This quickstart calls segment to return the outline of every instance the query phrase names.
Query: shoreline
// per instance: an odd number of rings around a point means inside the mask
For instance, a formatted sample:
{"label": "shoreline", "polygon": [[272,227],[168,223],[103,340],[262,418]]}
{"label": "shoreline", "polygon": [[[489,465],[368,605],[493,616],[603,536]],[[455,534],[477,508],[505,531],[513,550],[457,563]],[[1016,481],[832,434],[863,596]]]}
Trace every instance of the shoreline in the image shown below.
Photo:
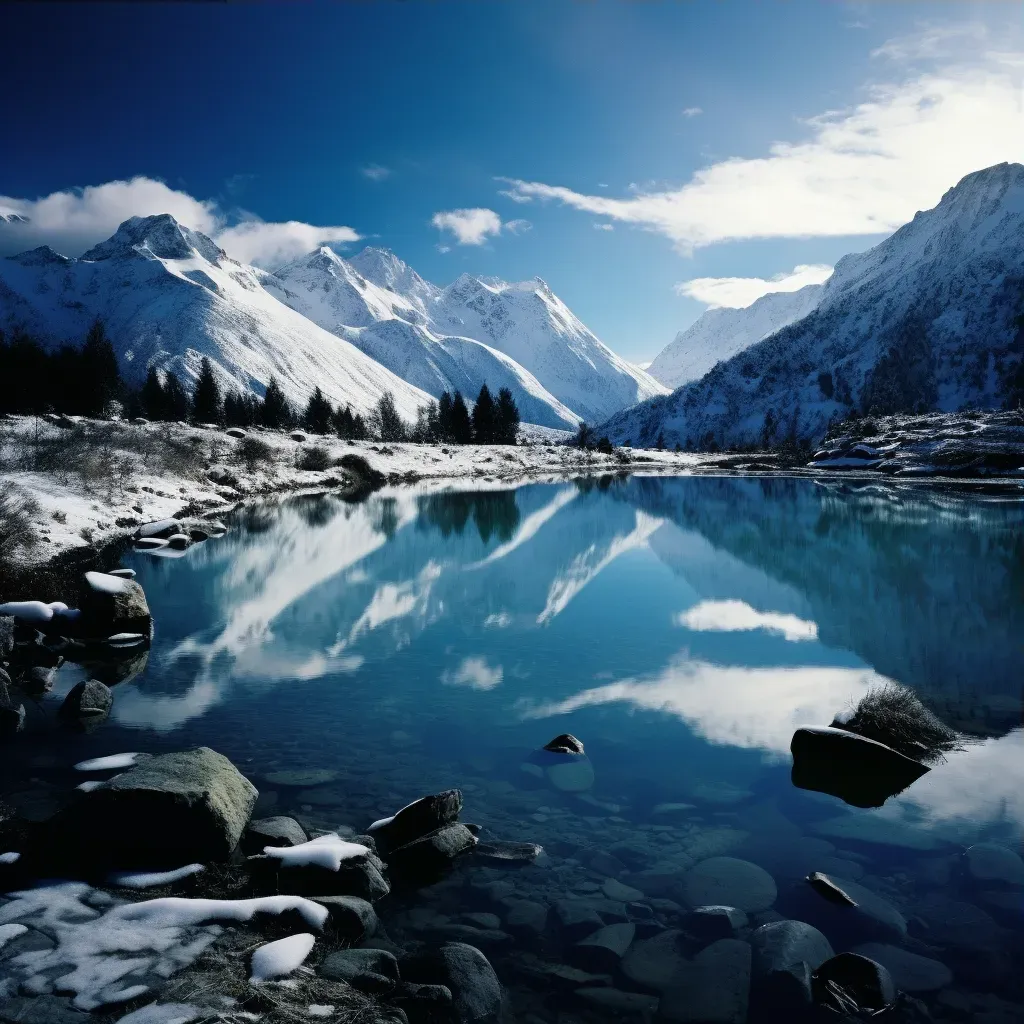
{"label": "shoreline", "polygon": [[[0,590],[6,599],[19,584],[39,586],[72,572],[113,562],[143,524],[167,518],[207,518],[232,511],[245,501],[276,495],[330,491],[351,497],[383,487],[422,484],[450,487],[463,482],[508,486],[583,476],[634,475],[781,477],[850,483],[935,486],[1024,498],[1024,470],[966,474],[945,466],[817,466],[812,462],[791,464],[776,453],[705,453],[620,449],[609,455],[536,438],[516,446],[449,445],[342,440],[336,437],[254,428],[238,438],[215,426],[8,416],[0,425],[1,478],[7,493],[20,492],[33,502],[27,528],[35,534],[36,542],[0,559]],[[66,436],[80,463],[49,469],[8,469],[11,464],[28,466],[36,450],[59,447]],[[317,449],[326,469],[302,468]],[[91,445],[100,452],[100,467],[90,469]],[[259,457],[245,462],[246,446],[256,449]],[[182,460],[182,451],[192,454],[191,462]]]}

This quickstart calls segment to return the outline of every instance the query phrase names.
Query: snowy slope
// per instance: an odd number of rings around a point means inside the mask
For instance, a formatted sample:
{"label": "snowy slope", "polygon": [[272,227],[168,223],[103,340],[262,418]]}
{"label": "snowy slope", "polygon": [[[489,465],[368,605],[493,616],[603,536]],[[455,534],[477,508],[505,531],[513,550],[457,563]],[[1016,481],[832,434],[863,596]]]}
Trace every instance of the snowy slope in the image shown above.
{"label": "snowy slope", "polygon": [[832,417],[845,418],[851,410],[882,413],[919,409],[999,408],[1006,398],[1010,378],[1021,362],[1024,336],[1013,324],[1024,302],[1024,165],[1001,164],[968,175],[946,193],[935,208],[919,214],[875,248],[840,259],[813,312],[718,365],[698,381],[611,418],[605,428],[613,440],[650,445],[662,431],[667,443],[693,447],[756,445],[794,435],[811,439],[821,437]]}
{"label": "snowy slope", "polygon": [[150,364],[172,369],[184,377],[196,377],[201,357],[208,356],[226,385],[259,391],[275,375],[292,403],[303,405],[316,384],[333,400],[366,412],[386,389],[394,393],[399,410],[410,420],[427,396],[371,359],[350,343],[331,334],[282,303],[263,287],[267,274],[228,258],[210,239],[179,224],[170,214],[126,220],[111,238],[73,260],[44,247],[0,261],[0,325],[21,325],[53,343],[81,340],[95,317],[102,317],[128,379],[139,383]]}
{"label": "snowy slope", "polygon": [[494,393],[501,387],[510,388],[525,422],[572,430],[580,418],[546,390],[536,378],[507,355],[473,338],[444,335],[431,329],[431,312],[440,290],[426,282],[391,253],[377,249],[366,249],[351,261],[344,260],[326,246],[265,277],[263,286],[280,300],[325,329],[355,344],[359,349],[413,385],[436,397],[446,390],[458,390],[472,400],[485,382]]}
{"label": "snowy slope", "polygon": [[441,332],[471,336],[502,351],[537,377],[547,390],[585,419],[592,422],[669,390],[644,371],[616,355],[596,337],[540,279],[512,284],[498,280],[478,278],[465,274],[447,287],[431,306],[434,323]]}
{"label": "snowy slope", "polygon": [[672,389],[703,377],[716,363],[726,360],[785,326],[809,314],[816,306],[822,294],[823,284],[812,284],[793,292],[778,292],[764,295],[749,306],[742,308],[717,308],[706,310],[697,321],[684,331],[679,332],[674,340],[662,350],[648,368],[650,375]]}

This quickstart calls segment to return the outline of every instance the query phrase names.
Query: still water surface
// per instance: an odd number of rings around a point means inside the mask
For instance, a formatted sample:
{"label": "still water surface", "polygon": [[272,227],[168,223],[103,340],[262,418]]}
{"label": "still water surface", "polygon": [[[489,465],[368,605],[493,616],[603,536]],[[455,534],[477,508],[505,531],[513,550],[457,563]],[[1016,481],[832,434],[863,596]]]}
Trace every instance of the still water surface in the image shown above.
{"label": "still water surface", "polygon": [[[548,904],[567,896],[589,898],[619,861],[620,877],[655,900],[682,902],[685,865],[717,853],[748,860],[770,871],[780,892],[774,909],[760,914],[813,917],[839,950],[867,939],[908,950],[953,969],[952,983],[936,967],[919,992],[937,1019],[1021,1020],[1022,889],[1004,882],[981,885],[963,876],[962,850],[981,841],[1019,852],[1024,831],[1024,731],[1020,726],[1024,653],[1024,503],[936,490],[775,479],[633,478],[454,492],[387,490],[354,504],[329,495],[267,501],[234,514],[228,534],[171,559],[129,554],[153,611],[157,634],[146,665],[116,687],[112,718],[91,736],[68,736],[51,725],[56,702],[85,672],[67,664],[50,701],[30,716],[33,762],[7,770],[6,788],[29,803],[60,781],[54,767],[115,751],[210,745],[233,759],[260,786],[260,813],[296,813],[312,826],[362,828],[423,793],[462,787],[469,819],[503,839],[542,843],[544,863],[513,874],[514,896]],[[865,811],[791,785],[789,743],[797,725],[823,724],[886,679],[912,687],[944,720],[971,737],[966,746],[879,810]],[[550,926],[543,938],[496,939],[487,950],[521,1011],[553,1022],[561,1011],[613,1019],[618,1013],[556,991],[543,965],[570,958]],[[475,912],[502,912],[509,873],[467,869],[411,906],[380,910],[393,939],[437,938]],[[806,895],[802,875],[827,869],[880,893],[910,922],[906,937],[882,930],[849,936]],[[529,753],[563,731],[582,738],[595,775],[583,797],[559,791],[521,767]],[[269,784],[267,775],[312,768],[335,772],[336,778],[316,788]],[[663,904],[637,934],[654,935],[679,913]]]}

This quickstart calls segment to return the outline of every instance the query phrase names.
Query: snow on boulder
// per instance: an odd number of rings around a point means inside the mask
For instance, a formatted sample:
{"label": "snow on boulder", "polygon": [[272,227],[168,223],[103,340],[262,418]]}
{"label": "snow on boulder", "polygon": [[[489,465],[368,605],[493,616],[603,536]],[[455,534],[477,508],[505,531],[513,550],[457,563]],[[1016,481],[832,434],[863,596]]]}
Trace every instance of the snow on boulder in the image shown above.
{"label": "snow on boulder", "polygon": [[251,873],[258,879],[263,875],[263,881],[269,882],[276,871],[279,887],[288,891],[314,895],[351,895],[373,902],[387,894],[391,889],[383,875],[384,865],[368,846],[344,841],[333,832],[301,844],[284,847],[265,846],[263,856],[252,857],[248,861]]}
{"label": "snow on boulder", "polygon": [[177,519],[169,518],[144,524],[137,529],[136,538],[166,538],[181,531],[181,524]]}
{"label": "snow on boulder", "polygon": [[54,616],[54,609],[49,605],[37,600],[30,600],[26,601],[16,601],[0,604],[0,615],[12,617],[23,623],[29,623],[33,625],[42,625],[51,621]]}
{"label": "snow on boulder", "polygon": [[151,625],[151,614],[142,586],[134,580],[95,571],[85,572],[82,599],[82,627],[86,635],[107,636],[121,632],[141,632],[148,635]]}
{"label": "snow on boulder", "polygon": [[256,949],[252,956],[251,965],[251,981],[257,983],[276,978],[286,977],[299,968],[311,952],[316,939],[311,933],[301,933],[268,943]]}
{"label": "snow on boulder", "polygon": [[149,537],[138,538],[135,544],[136,550],[147,551],[154,551],[168,546],[167,540],[161,538]]}
{"label": "snow on boulder", "polygon": [[463,796],[460,790],[455,789],[422,797],[402,808],[392,816],[378,820],[371,825],[368,831],[373,836],[379,850],[386,856],[389,851],[405,845],[457,820],[463,806]]}
{"label": "snow on boulder", "polygon": [[227,758],[207,747],[151,757],[108,780],[59,813],[51,822],[54,853],[109,866],[174,866],[190,861],[223,861],[235,849],[249,819],[258,792]]}

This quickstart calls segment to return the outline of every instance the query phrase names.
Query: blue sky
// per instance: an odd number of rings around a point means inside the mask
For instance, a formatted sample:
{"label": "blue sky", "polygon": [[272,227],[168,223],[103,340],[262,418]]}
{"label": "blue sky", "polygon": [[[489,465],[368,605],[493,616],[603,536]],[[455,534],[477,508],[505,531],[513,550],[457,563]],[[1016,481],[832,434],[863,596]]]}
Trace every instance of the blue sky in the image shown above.
{"label": "blue sky", "polygon": [[710,303],[743,304],[768,288],[763,279],[817,280],[842,254],[867,247],[938,198],[966,172],[1003,160],[1024,159],[1019,8],[1014,5],[650,2],[533,0],[411,3],[15,5],[6,8],[0,208],[27,215],[30,225],[0,225],[0,253],[46,242],[73,255],[111,232],[121,218],[164,208],[216,236],[232,255],[269,265],[328,240],[346,253],[371,243],[391,248],[427,278],[444,285],[464,271],[516,279],[541,276],[600,337],[629,359],[650,359]]}

